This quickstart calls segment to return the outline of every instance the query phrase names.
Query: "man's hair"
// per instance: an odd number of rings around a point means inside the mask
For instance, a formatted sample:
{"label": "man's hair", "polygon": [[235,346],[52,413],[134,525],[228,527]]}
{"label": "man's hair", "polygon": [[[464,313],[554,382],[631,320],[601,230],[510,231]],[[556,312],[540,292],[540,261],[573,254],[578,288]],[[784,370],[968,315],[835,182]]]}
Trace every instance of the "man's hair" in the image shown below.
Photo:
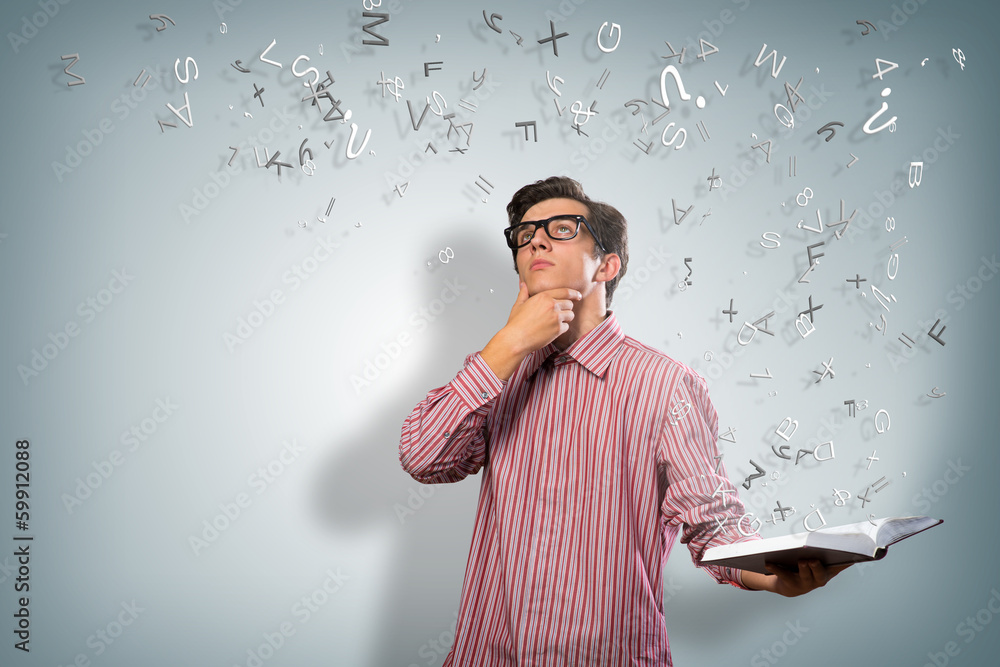
{"label": "man's hair", "polygon": [[[597,238],[608,252],[619,256],[621,264],[618,274],[606,283],[606,305],[610,306],[613,294],[620,279],[625,275],[628,261],[627,221],[619,211],[609,204],[592,200],[585,193],[580,183],[570,178],[553,176],[525,186],[516,192],[507,207],[510,226],[519,223],[530,208],[543,201],[555,198],[565,198],[574,200],[586,206],[590,213],[587,220]],[[604,255],[596,242],[593,251],[594,258],[601,259]],[[518,269],[516,259],[518,251],[515,247],[512,251],[515,273]]]}

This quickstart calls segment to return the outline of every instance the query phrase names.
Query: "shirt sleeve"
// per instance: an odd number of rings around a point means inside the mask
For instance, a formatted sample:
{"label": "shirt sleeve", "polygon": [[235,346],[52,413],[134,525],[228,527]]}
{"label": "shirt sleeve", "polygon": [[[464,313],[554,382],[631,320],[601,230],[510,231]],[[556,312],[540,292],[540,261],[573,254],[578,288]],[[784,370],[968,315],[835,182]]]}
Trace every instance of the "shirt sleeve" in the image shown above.
{"label": "shirt sleeve", "polygon": [[479,471],[486,461],[487,449],[486,417],[504,385],[478,352],[467,357],[463,368],[449,384],[431,391],[414,409],[403,423],[399,448],[399,458],[402,468],[418,481],[425,483],[456,482]]}
{"label": "shirt sleeve", "polygon": [[705,551],[710,547],[760,538],[756,535],[745,535],[739,531],[739,521],[746,513],[735,486],[728,478],[721,460],[717,461],[718,417],[709,397],[704,379],[690,371],[679,381],[668,401],[660,448],[667,465],[667,489],[660,509],[669,524],[683,524],[681,543],[686,544],[695,564],[706,571],[719,583],[728,583],[745,590],[737,568],[700,564]]}

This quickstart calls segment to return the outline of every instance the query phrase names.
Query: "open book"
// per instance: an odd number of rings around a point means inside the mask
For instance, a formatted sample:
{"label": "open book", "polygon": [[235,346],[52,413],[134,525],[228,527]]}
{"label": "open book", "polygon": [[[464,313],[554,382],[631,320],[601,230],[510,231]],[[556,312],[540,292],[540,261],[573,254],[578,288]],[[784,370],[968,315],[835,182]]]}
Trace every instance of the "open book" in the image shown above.
{"label": "open book", "polygon": [[925,516],[885,518],[833,527],[826,527],[813,531],[718,546],[707,550],[700,564],[721,565],[770,575],[764,566],[765,561],[797,571],[799,559],[818,559],[826,566],[855,562],[878,560],[885,556],[888,546],[941,523],[943,520]]}

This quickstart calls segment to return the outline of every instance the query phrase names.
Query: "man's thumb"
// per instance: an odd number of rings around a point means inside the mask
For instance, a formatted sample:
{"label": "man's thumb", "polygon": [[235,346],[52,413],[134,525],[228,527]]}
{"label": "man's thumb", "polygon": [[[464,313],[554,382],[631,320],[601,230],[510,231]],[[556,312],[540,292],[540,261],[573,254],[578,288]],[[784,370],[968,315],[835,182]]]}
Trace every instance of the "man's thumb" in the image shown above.
{"label": "man's thumb", "polygon": [[528,300],[529,296],[528,289],[526,283],[520,280],[519,285],[519,292],[517,298],[516,303],[520,304]]}

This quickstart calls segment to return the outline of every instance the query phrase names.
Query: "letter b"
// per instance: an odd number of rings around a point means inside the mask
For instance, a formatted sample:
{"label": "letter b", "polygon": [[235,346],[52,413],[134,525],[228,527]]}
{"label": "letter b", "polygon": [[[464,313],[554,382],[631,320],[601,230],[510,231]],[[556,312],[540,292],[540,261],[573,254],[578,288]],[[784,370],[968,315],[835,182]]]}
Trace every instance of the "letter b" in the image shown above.
{"label": "letter b", "polygon": [[220,509],[229,519],[234,520],[239,517],[240,513],[239,507],[234,503],[221,503],[219,506]]}
{"label": "letter b", "polygon": [[100,463],[96,462],[92,462],[93,467],[104,479],[108,479],[113,472],[114,466],[110,462],[106,461],[101,461]]}
{"label": "letter b", "polygon": [[949,660],[948,656],[942,652],[936,653],[927,653],[928,657],[935,666],[940,667],[944,667],[948,664]]}
{"label": "letter b", "polygon": [[268,318],[274,313],[275,307],[269,300],[265,299],[264,301],[254,301],[254,305],[261,314]]}
{"label": "letter b", "polygon": [[[31,360],[31,364],[33,368],[37,371],[41,371],[47,368],[48,362],[43,356],[37,349],[33,349],[33,354]],[[40,362],[40,366],[38,363],[35,362]]]}
{"label": "letter b", "polygon": [[415,510],[419,510],[423,505],[425,501],[422,496],[412,489],[412,486],[409,490],[407,503],[411,509]]}
{"label": "letter b", "polygon": [[203,528],[202,537],[208,542],[212,542],[216,540],[219,535],[218,531],[214,528],[208,520],[203,520],[204,530]]}
{"label": "letter b", "polygon": [[67,152],[65,158],[65,163],[68,168],[73,169],[79,166],[82,162],[80,155],[70,146],[67,145]]}
{"label": "letter b", "polygon": [[787,442],[797,429],[798,425],[798,421],[787,417],[782,422],[776,430],[775,433],[780,437]]}
{"label": "letter b", "polygon": [[27,39],[31,39],[37,35],[37,29],[29,20],[27,16],[22,18],[23,24],[21,32],[21,35]]}
{"label": "letter b", "polygon": [[201,211],[205,210],[208,206],[209,203],[207,199],[198,188],[193,188],[193,194],[192,203],[194,207]]}
{"label": "letter b", "polygon": [[709,30],[714,37],[719,37],[722,33],[724,28],[722,24],[719,20],[714,19],[709,21],[703,21],[703,25]]}
{"label": "letter b", "polygon": [[724,370],[727,370],[733,365],[734,357],[730,354],[726,352],[721,352],[716,358]]}
{"label": "letter b", "polygon": [[231,180],[231,177],[227,173],[223,172],[212,172],[211,175],[212,180],[218,185],[220,189],[227,187]]}
{"label": "letter b", "polygon": [[92,145],[96,147],[102,142],[104,134],[98,129],[93,130],[84,130],[83,133],[85,139],[89,141]]}
{"label": "letter b", "polygon": [[41,0],[37,3],[41,9],[46,12],[50,18],[54,17],[59,11],[59,8],[56,0]]}
{"label": "letter b", "polygon": [[77,480],[78,483],[75,492],[77,499],[82,500],[89,498],[92,493],[90,488],[82,479],[78,477]]}
{"label": "letter b", "polygon": [[888,191],[879,191],[876,193],[876,197],[881,204],[887,209],[894,203],[895,199],[894,195]]}
{"label": "letter b", "polygon": [[284,642],[284,638],[282,634],[276,632],[269,634],[264,633],[264,637],[269,644],[275,649],[280,648]]}
{"label": "letter b", "polygon": [[238,324],[236,330],[237,335],[244,340],[248,339],[252,335],[253,331],[246,319],[242,318],[238,318]]}
{"label": "letter b", "polygon": [[51,333],[47,334],[51,341],[58,346],[60,350],[65,349],[68,344],[69,340],[68,335],[62,332],[58,332],[55,334]]}
{"label": "letter b", "polygon": [[805,338],[816,330],[813,324],[806,314],[801,314],[799,318],[795,322],[795,326],[801,337]]}

